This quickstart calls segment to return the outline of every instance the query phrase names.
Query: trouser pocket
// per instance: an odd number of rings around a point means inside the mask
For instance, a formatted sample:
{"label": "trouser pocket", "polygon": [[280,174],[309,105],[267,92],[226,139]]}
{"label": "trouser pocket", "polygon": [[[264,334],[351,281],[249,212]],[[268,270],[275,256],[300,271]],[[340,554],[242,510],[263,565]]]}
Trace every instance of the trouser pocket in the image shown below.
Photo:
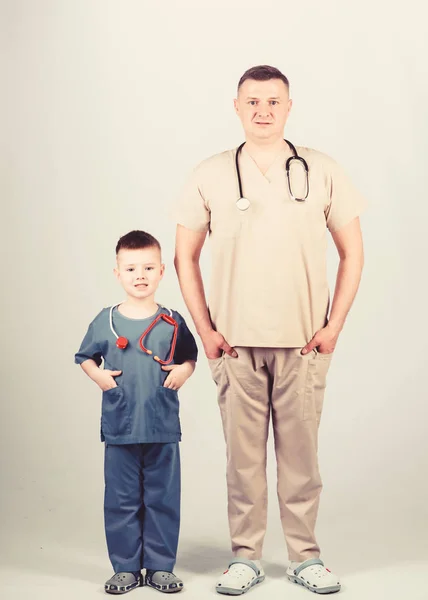
{"label": "trouser pocket", "polygon": [[306,382],[304,393],[303,410],[303,420],[308,420],[315,419],[320,422],[323,406],[327,375],[333,354],[326,354],[316,353],[316,355],[308,361],[307,369]]}

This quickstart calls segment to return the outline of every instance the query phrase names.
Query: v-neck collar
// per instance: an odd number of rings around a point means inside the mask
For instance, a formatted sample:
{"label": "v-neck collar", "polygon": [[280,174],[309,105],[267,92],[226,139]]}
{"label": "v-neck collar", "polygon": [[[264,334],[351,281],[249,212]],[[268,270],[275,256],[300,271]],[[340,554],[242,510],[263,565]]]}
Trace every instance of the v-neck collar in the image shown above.
{"label": "v-neck collar", "polygon": [[245,157],[245,164],[254,172],[258,174],[257,176],[259,180],[263,180],[268,186],[272,181],[272,175],[277,167],[279,161],[285,162],[285,161],[292,153],[288,145],[279,151],[277,155],[264,174],[262,172],[255,161],[246,149],[246,146],[244,145],[241,152],[241,157]]}

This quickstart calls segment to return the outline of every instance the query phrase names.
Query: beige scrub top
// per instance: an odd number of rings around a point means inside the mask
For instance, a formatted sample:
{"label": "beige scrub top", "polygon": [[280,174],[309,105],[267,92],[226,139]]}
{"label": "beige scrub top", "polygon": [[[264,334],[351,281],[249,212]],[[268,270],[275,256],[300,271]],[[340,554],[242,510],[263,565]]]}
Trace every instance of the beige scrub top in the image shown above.
{"label": "beige scrub top", "polygon": [[[297,202],[290,198],[284,164],[291,153],[288,147],[281,151],[264,176],[244,146],[239,157],[243,195],[252,202],[247,211],[240,211],[236,205],[239,193],[235,164],[236,149],[217,154],[202,162],[194,171],[186,185],[174,211],[176,222],[191,230],[201,232],[208,231],[212,248],[212,266],[208,305],[213,325],[232,346],[267,347],[302,347],[312,338],[316,331],[325,326],[329,307],[329,293],[326,268],[327,228],[332,232],[339,230],[362,212],[365,202],[343,171],[329,156],[308,148],[296,147],[298,154],[307,161],[309,168],[309,196],[305,202]],[[305,175],[302,167],[294,160],[291,177],[293,195],[303,198],[305,191]]]}

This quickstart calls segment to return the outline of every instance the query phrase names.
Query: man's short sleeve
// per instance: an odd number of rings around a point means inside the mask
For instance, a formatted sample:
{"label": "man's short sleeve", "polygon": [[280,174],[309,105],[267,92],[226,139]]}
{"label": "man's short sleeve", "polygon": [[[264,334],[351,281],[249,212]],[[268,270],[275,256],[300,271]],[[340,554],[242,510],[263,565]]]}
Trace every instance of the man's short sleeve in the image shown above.
{"label": "man's short sleeve", "polygon": [[176,348],[174,355],[174,363],[181,364],[187,360],[197,360],[198,350],[194,337],[190,331],[183,317],[178,312],[174,315],[179,325]]}
{"label": "man's short sleeve", "polygon": [[102,359],[102,355],[99,343],[96,338],[94,323],[92,322],[90,325],[78,351],[75,355],[75,363],[80,364],[89,359],[93,360],[100,366]]}
{"label": "man's short sleeve", "polygon": [[327,226],[331,233],[339,230],[361,214],[366,207],[366,201],[354,186],[348,176],[336,162],[330,159],[328,165],[328,170],[326,174],[329,199],[325,212]]}
{"label": "man's short sleeve", "polygon": [[201,169],[197,167],[192,174],[184,186],[177,202],[172,206],[172,215],[176,223],[180,224],[189,229],[198,232],[203,232],[209,230],[210,218],[210,212],[205,202],[203,195],[201,176]]}

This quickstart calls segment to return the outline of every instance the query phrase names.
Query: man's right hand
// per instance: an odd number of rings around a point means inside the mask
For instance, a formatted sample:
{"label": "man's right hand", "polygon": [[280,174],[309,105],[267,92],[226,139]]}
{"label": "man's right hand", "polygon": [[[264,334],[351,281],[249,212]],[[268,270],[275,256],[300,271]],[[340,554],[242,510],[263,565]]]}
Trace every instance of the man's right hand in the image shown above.
{"label": "man's right hand", "polygon": [[238,355],[236,351],[230,346],[222,335],[218,331],[212,330],[200,336],[204,347],[205,353],[208,359],[212,359],[219,358],[222,354],[224,352],[232,357],[236,358]]}
{"label": "man's right hand", "polygon": [[99,371],[93,379],[97,384],[100,388],[104,392],[110,389],[117,387],[117,384],[114,377],[121,375],[122,371],[115,371],[104,369],[99,369]]}

